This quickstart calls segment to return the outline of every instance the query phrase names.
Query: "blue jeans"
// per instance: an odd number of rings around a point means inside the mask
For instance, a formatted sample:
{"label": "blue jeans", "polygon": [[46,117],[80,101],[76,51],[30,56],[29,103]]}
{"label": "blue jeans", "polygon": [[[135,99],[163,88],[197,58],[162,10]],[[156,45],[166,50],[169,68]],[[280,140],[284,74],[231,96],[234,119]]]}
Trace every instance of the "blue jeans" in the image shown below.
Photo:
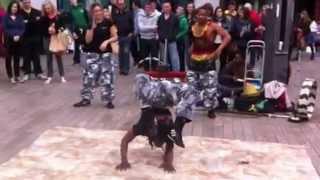
{"label": "blue jeans", "polygon": [[130,65],[130,51],[131,37],[119,37],[119,66],[120,72],[125,73],[129,73]]}
{"label": "blue jeans", "polygon": [[[164,55],[164,58],[161,59],[168,61],[170,60],[171,68],[174,71],[180,71],[180,61],[177,47],[177,43],[175,42],[171,42],[167,44],[167,51],[165,55],[164,52],[165,47],[165,43],[161,43],[161,54]],[[168,56],[169,54],[169,59],[167,58]]]}

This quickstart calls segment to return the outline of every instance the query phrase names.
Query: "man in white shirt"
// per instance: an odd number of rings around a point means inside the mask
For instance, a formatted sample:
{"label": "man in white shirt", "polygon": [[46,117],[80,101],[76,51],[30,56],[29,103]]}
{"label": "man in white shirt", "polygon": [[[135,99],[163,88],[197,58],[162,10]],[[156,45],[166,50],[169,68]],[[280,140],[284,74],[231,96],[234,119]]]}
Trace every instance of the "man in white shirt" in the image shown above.
{"label": "man in white shirt", "polygon": [[320,18],[316,18],[318,19],[313,21],[312,22],[310,25],[310,30],[311,46],[311,58],[309,59],[314,60],[315,56],[316,48],[316,44],[319,44],[320,42]]}
{"label": "man in white shirt", "polygon": [[157,24],[160,14],[160,13],[155,10],[152,6],[152,3],[149,2],[144,5],[144,11],[138,13],[137,21],[138,23],[138,32],[141,39],[140,38],[141,52],[141,58],[144,59],[149,56],[154,57],[158,57],[158,35],[157,28],[158,28]]}

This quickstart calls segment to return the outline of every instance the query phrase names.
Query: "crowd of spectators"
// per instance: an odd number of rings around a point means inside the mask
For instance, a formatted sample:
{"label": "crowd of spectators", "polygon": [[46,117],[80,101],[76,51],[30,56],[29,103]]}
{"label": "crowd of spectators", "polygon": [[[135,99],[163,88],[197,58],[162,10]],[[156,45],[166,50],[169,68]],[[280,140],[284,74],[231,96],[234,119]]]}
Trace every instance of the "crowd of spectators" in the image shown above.
{"label": "crowd of spectators", "polygon": [[[0,7],[1,55],[5,57],[7,75],[11,83],[24,82],[30,79],[32,74],[50,84],[54,75],[53,61],[55,57],[62,83],[66,82],[63,62],[64,54],[51,52],[49,47],[50,37],[63,29],[69,29],[74,40],[73,57],[74,64],[79,64],[82,48],[85,42],[85,34],[87,29],[91,27],[92,13],[75,0],[70,0],[71,7],[68,11],[58,12],[55,6],[49,0],[44,3],[41,10],[33,8],[30,0],[11,1],[6,11]],[[130,71],[131,58],[137,66],[143,59],[160,57],[160,61],[167,63],[172,71],[186,71],[190,60],[191,34],[191,28],[197,18],[194,14],[197,10],[193,1],[186,1],[180,0],[159,2],[155,0],[144,1],[140,0],[134,0],[131,5],[127,6],[125,0],[116,0],[104,8],[104,16],[116,25],[118,34],[118,42],[112,50],[118,54],[119,70],[120,75],[128,75]],[[263,40],[265,31],[264,16],[268,6],[264,5],[260,11],[254,8],[250,3],[238,4],[233,0],[225,7],[213,7],[209,2],[203,6],[208,12],[209,20],[226,30],[232,36],[232,41],[214,61],[217,70],[221,70],[234,59],[244,59],[247,42],[254,39]],[[311,59],[314,59],[315,44],[319,42],[319,19],[312,21],[307,12],[303,10],[295,27],[294,45],[300,49],[308,45],[312,47]],[[40,61],[40,54],[46,55],[47,65],[47,75],[44,74]],[[216,36],[213,47],[221,44],[221,36]],[[145,70],[149,68],[144,64]]]}

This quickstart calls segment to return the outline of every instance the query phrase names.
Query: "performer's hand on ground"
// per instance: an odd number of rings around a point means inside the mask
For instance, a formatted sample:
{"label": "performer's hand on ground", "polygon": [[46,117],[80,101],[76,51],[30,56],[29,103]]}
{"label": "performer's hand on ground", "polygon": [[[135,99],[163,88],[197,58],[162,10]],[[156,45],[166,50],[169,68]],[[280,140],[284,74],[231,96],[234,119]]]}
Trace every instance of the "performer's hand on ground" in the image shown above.
{"label": "performer's hand on ground", "polygon": [[125,170],[131,169],[131,167],[130,163],[126,162],[122,162],[122,163],[116,166],[116,170],[123,171],[127,171]]}
{"label": "performer's hand on ground", "polygon": [[172,173],[176,172],[176,170],[172,164],[171,164],[164,163],[160,165],[160,168],[164,170],[165,172]]}

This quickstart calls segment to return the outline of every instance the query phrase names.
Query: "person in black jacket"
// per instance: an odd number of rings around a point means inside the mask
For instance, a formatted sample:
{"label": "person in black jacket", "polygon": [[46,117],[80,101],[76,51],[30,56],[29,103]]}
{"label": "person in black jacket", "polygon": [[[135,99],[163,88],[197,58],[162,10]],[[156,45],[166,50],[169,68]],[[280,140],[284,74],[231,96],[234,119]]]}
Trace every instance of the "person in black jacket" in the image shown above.
{"label": "person in black jacket", "polygon": [[[23,15],[25,25],[26,27],[24,34],[24,47],[24,63],[23,67],[25,75],[24,77],[24,81],[30,80],[29,79],[32,72],[34,73],[36,77],[40,79],[45,79],[46,77],[41,73],[43,73],[40,61],[40,57],[39,50],[41,46],[41,39],[40,24],[41,12],[31,6],[31,0],[24,0],[22,1],[23,5],[23,9],[21,12],[22,17]],[[31,62],[33,66],[33,72],[31,67]]]}
{"label": "person in black jacket", "polygon": [[117,27],[118,31],[119,49],[119,57],[120,75],[128,75],[130,67],[130,48],[131,40],[134,30],[134,19],[132,11],[127,10],[126,8],[125,1],[123,0],[116,0],[115,6],[112,11],[112,18]]}
{"label": "person in black jacket", "polygon": [[158,21],[158,29],[159,37],[161,48],[162,60],[168,61],[167,55],[169,55],[170,63],[171,63],[171,67],[173,71],[180,71],[180,65],[178,52],[177,47],[177,39],[176,39],[179,29],[179,19],[173,14],[172,10],[172,6],[170,2],[164,2],[162,6],[162,9],[163,13],[160,17]]}
{"label": "person in black jacket", "polygon": [[[16,1],[12,1],[8,6],[7,14],[4,16],[3,21],[4,36],[5,40],[5,45],[8,51],[8,55],[6,58],[6,66],[7,74],[11,81],[11,83],[16,83],[16,81],[23,82],[23,81],[24,80],[19,78],[20,74],[20,58],[22,54],[22,44],[23,34],[25,30],[25,25],[23,21],[23,17],[18,13],[20,10],[19,3]],[[13,58],[13,62],[14,66],[12,70],[12,60]],[[14,74],[13,72],[14,69]]]}

